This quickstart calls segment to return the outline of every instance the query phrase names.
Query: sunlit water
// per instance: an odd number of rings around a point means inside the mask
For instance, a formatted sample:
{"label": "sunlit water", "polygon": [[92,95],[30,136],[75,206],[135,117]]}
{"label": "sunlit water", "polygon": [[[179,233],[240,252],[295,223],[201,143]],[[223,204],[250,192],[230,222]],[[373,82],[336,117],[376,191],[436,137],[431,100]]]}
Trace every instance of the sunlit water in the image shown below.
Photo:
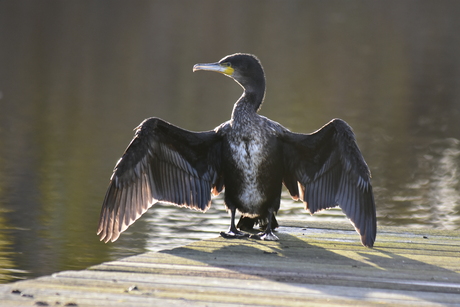
{"label": "sunlit water", "polygon": [[[230,218],[224,206],[223,197],[219,196],[213,200],[213,206],[205,213],[187,210],[179,208],[174,208],[169,205],[159,204],[145,216],[148,227],[147,232],[143,233],[137,233],[136,230],[127,230],[127,236],[147,236],[147,250],[159,250],[183,245],[195,240],[218,237],[220,231],[225,231],[229,228]],[[302,203],[289,200],[287,192],[282,195],[284,196],[279,214],[280,219],[292,219],[305,221],[306,226],[309,220],[315,220],[317,216],[313,217],[306,213]],[[332,221],[347,220],[339,208],[322,212],[318,214],[323,221]]]}
{"label": "sunlit water", "polygon": [[[106,261],[151,250],[165,249],[216,236],[230,225],[221,196],[214,198],[212,208],[205,214],[171,206],[157,204],[113,243],[100,243],[95,233],[100,208],[113,166],[133,136],[132,130],[146,117],[157,116],[189,130],[209,130],[229,119],[234,101],[241,95],[241,88],[229,79],[213,73],[192,73],[193,63],[216,61],[233,52],[254,52],[262,61],[267,77],[267,94],[261,113],[297,132],[310,133],[337,116],[344,119],[354,128],[360,148],[372,172],[379,225],[460,230],[460,186],[459,179],[460,153],[460,2],[436,1],[417,2],[393,1],[354,2],[266,1],[213,1],[181,1],[113,2],[110,6],[101,1],[30,2],[0,1],[0,283],[38,276],[63,270],[80,269]],[[294,202],[284,192],[279,219],[295,219],[302,222],[346,219],[338,208],[311,217],[300,202]]]}

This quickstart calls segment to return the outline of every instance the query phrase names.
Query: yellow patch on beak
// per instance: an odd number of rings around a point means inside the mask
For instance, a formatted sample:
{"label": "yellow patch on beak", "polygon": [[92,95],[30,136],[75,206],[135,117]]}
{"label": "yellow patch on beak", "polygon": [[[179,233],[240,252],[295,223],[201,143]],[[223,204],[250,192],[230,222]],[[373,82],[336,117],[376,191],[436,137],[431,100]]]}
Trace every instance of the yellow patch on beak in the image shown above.
{"label": "yellow patch on beak", "polygon": [[234,70],[231,66],[227,66],[222,72],[225,74],[230,76],[233,75],[234,71]]}
{"label": "yellow patch on beak", "polygon": [[193,70],[194,71],[202,70],[219,72],[228,76],[232,76],[234,72],[234,70],[231,66],[227,64],[215,63],[211,63],[207,64],[198,64],[194,65]]}

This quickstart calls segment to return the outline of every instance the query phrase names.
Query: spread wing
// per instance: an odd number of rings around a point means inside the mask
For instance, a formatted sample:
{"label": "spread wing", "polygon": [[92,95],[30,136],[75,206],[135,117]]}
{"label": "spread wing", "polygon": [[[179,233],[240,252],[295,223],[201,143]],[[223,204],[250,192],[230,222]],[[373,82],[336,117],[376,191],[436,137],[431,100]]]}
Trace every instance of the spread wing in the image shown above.
{"label": "spread wing", "polygon": [[219,175],[220,161],[220,135],[214,131],[202,132],[191,132],[172,125],[158,118],[151,118],[144,121],[137,129],[134,137],[122,157],[116,165],[102,206],[97,233],[104,242],[113,241],[156,202],[162,201],[203,211],[207,210],[211,203],[211,190],[217,195],[223,188],[222,179]]}
{"label": "spread wing", "polygon": [[376,212],[370,177],[370,172],[356,143],[355,137],[350,126],[342,120],[336,119],[330,122],[313,134],[299,134],[288,132],[283,136],[284,143],[285,169],[283,181],[294,199],[301,199],[312,214],[320,210],[339,206],[350,220],[361,237],[362,244],[372,248],[376,235]]}

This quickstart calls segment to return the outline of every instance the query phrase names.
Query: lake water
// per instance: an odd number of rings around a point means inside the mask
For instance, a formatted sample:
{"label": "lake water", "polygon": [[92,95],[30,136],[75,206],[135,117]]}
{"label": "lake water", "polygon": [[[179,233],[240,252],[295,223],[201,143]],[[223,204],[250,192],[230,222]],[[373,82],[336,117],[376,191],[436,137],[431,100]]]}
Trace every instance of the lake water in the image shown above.
{"label": "lake water", "polygon": [[[261,59],[267,78],[267,95],[260,113],[297,132],[310,133],[336,117],[346,120],[354,129],[359,145],[372,172],[379,225],[393,225],[434,229],[460,229],[460,18],[460,1],[232,1],[138,1],[134,2],[76,1],[0,1],[0,283],[71,269],[81,269],[94,264],[146,251],[172,247],[204,238],[214,237],[228,228],[229,220],[221,197],[214,198],[212,209],[205,214],[165,205],[156,205],[113,244],[100,243],[95,233],[100,208],[113,167],[133,136],[133,130],[145,117],[156,116],[191,130],[209,130],[229,119],[234,102],[241,95],[241,88],[229,79],[217,74],[191,71],[194,63],[213,62],[233,52],[254,53]],[[301,203],[292,202],[285,192],[279,217],[304,221],[345,219],[338,209],[310,217]]]}

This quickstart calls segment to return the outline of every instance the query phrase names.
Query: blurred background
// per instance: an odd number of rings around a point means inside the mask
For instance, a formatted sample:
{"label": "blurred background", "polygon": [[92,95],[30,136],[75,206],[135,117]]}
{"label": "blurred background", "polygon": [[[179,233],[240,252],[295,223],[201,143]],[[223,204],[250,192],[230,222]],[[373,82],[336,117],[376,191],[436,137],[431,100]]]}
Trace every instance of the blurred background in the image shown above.
{"label": "blurred background", "polygon": [[[203,238],[215,237],[230,224],[221,197],[214,198],[212,209],[205,214],[165,205],[156,205],[113,244],[100,243],[95,233],[101,204],[114,166],[133,136],[133,130],[145,117],[159,117],[189,130],[209,130],[229,119],[233,104],[241,94],[241,88],[231,80],[220,75],[205,72],[191,73],[194,63],[214,62],[231,53],[244,52],[256,54],[264,66],[267,79],[266,100],[260,113],[297,132],[311,133],[335,117],[342,118],[354,128],[360,148],[372,171],[379,225],[460,230],[460,17],[460,1],[225,1],[213,0],[177,1],[1,1],[0,6],[0,283],[71,269],[81,269],[94,264],[150,250],[169,248]],[[291,201],[285,192],[279,217],[305,221],[345,220],[339,209],[310,217],[301,203]]]}

